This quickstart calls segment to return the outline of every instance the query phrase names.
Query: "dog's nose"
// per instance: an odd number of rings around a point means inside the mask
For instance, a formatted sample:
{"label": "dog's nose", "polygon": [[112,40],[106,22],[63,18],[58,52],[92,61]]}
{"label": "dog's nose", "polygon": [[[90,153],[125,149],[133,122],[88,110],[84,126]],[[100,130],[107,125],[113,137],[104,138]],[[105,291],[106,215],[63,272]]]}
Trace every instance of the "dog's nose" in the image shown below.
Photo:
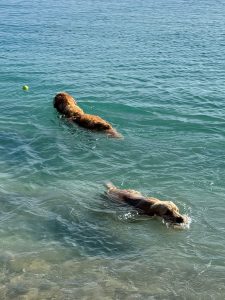
{"label": "dog's nose", "polygon": [[176,223],[183,223],[184,222],[184,218],[180,216],[178,217],[176,217]]}

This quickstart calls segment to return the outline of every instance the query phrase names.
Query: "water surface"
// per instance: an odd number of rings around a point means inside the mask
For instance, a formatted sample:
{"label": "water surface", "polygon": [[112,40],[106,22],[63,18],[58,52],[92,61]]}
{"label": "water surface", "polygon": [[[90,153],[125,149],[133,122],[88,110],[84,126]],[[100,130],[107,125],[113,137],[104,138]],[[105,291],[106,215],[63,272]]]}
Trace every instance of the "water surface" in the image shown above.
{"label": "water surface", "polygon": [[[2,0],[0,6],[0,62],[1,66],[0,165],[0,299],[223,299],[225,295],[224,282],[225,278],[224,197],[225,157],[224,153],[225,127],[224,115],[225,75],[224,49],[225,5],[222,1],[185,1],[179,0],[139,1],[59,1],[10,1]],[[111,181],[119,187],[136,189],[144,194],[174,201],[183,213],[188,214],[192,219],[190,229],[181,231],[168,228],[160,220],[137,216],[130,208],[118,205],[104,197],[104,181]],[[71,93],[87,113],[97,114],[109,121],[124,135],[124,140],[109,139],[103,135],[95,134],[68,124],[58,117],[52,106],[52,99],[57,92],[62,90]],[[30,87],[28,92],[21,91],[24,83]]]}

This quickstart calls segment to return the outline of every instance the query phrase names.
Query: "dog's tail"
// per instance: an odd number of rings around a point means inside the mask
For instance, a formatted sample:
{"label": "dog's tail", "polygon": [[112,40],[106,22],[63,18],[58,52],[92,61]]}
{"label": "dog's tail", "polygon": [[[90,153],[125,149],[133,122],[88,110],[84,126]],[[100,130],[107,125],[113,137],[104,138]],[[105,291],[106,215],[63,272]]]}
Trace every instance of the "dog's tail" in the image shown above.
{"label": "dog's tail", "polygon": [[108,137],[120,139],[124,139],[123,135],[119,133],[116,129],[112,127],[113,128],[108,129],[106,132],[108,136]]}
{"label": "dog's tail", "polygon": [[105,182],[105,185],[108,190],[111,190],[117,188],[110,182]]}

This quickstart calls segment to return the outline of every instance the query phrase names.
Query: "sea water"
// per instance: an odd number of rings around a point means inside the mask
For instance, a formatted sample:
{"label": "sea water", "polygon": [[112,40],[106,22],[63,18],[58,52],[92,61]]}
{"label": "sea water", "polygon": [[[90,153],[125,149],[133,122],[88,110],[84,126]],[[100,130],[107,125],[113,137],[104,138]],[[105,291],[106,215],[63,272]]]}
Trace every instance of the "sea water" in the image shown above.
{"label": "sea water", "polygon": [[[0,105],[1,109],[0,120],[0,299],[205,299],[225,299],[225,217],[225,123],[224,119],[225,111],[225,2],[220,0],[166,0],[123,0],[52,1],[1,0],[0,7]],[[146,195],[172,201],[192,220],[189,229],[177,230],[166,226],[161,220],[140,216],[129,207],[120,205],[106,198],[104,194],[106,181],[112,181],[117,187],[135,189]],[[75,97],[80,105],[87,113],[99,115],[110,122],[124,136],[124,140],[117,140],[73,126],[60,119],[52,105],[53,96],[60,91],[66,91]],[[22,85],[29,85],[29,91],[22,91]]]}

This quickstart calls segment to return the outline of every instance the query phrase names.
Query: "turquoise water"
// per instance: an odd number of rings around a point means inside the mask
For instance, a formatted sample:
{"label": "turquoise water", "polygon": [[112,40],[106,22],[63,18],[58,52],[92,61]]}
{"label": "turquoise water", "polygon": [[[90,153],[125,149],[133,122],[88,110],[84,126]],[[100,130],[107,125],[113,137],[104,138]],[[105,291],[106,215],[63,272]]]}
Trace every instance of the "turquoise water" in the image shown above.
{"label": "turquoise water", "polygon": [[[225,120],[225,41],[225,5],[223,1],[142,0],[134,1],[89,0],[85,1],[39,1],[1,0],[0,7],[0,87],[1,91],[0,146],[0,299],[225,299],[225,293],[225,234],[224,204],[225,184]],[[147,195],[174,201],[183,213],[188,214],[193,220],[188,230],[175,230],[167,227],[160,220],[137,216],[129,207],[120,206],[104,197],[104,181],[111,181],[119,187],[135,189]],[[123,134],[124,140],[111,139],[67,124],[58,117],[52,106],[53,96],[60,91],[66,91],[74,96],[82,108],[89,113],[97,114],[109,121]],[[30,87],[28,92],[21,90],[24,83]]]}

